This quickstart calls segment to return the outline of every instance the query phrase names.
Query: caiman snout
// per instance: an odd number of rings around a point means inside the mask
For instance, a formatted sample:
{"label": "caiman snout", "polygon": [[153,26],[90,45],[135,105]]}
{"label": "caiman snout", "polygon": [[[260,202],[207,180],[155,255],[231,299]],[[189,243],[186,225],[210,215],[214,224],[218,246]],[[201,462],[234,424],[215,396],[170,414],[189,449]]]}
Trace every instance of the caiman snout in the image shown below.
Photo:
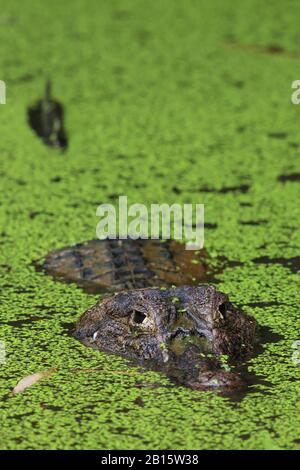
{"label": "caiman snout", "polygon": [[[84,313],[77,325],[75,334],[82,341],[91,346],[111,353],[115,353],[162,371],[179,383],[198,389],[231,388],[240,387],[241,381],[238,375],[230,371],[231,364],[241,363],[247,355],[252,352],[255,332],[255,320],[241,312],[230,303],[227,295],[219,292],[212,286],[183,286],[169,289],[155,288],[133,289],[115,294],[100,301]],[[224,365],[222,361],[225,355],[229,362]]]}

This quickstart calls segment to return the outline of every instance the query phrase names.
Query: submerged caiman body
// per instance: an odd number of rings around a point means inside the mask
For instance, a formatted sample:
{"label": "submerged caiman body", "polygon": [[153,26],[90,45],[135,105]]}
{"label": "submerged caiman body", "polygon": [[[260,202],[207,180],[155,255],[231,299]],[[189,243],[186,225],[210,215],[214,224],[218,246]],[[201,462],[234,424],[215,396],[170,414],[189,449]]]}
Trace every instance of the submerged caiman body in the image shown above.
{"label": "submerged caiman body", "polygon": [[89,293],[99,293],[117,291],[124,289],[178,285],[195,285],[204,280],[208,280],[210,275],[206,263],[206,254],[203,250],[197,251],[185,250],[184,245],[175,241],[145,240],[126,240],[93,240],[50,252],[43,263],[43,268],[50,274],[63,280],[76,283]]}

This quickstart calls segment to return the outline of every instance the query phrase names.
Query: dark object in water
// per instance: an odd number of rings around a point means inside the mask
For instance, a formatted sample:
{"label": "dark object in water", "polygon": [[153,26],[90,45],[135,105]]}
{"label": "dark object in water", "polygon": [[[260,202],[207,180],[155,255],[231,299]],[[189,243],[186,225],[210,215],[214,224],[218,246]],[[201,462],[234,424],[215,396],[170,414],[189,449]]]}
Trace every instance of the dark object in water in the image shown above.
{"label": "dark object in water", "polygon": [[256,264],[277,264],[282,266],[291,270],[291,272],[296,273],[300,270],[300,256],[297,256],[289,258],[281,257],[275,258],[271,258],[267,256],[260,256],[262,257],[254,258],[252,261]]}
{"label": "dark object in water", "polygon": [[213,286],[184,286],[170,289],[153,288],[135,289],[120,292],[99,301],[83,314],[76,326],[75,337],[87,345],[106,352],[120,355],[130,359],[139,364],[164,373],[175,382],[199,390],[218,390],[226,392],[241,389],[246,385],[237,367],[253,354],[256,336],[256,322],[254,318],[243,313],[231,304],[227,295],[217,291]]}
{"label": "dark object in water", "polygon": [[38,100],[36,104],[28,109],[28,121],[31,127],[43,141],[47,145],[51,147],[65,149],[67,148],[67,138],[64,130],[63,121],[64,114],[62,105],[58,102],[53,100],[51,96],[51,86],[50,82],[47,82],[45,92],[45,96],[40,100]]}
{"label": "dark object in water", "polygon": [[280,182],[286,183],[284,182],[300,182],[300,173],[296,172],[297,173],[283,174],[277,177]]}
{"label": "dark object in water", "polygon": [[51,252],[47,255],[42,267],[50,274],[63,280],[76,283],[89,293],[100,293],[125,289],[163,286],[168,287],[172,285],[196,285],[200,282],[211,280],[212,276],[208,271],[205,261],[206,255],[204,250],[197,251],[185,250],[185,245],[175,241],[145,240],[93,240]]}

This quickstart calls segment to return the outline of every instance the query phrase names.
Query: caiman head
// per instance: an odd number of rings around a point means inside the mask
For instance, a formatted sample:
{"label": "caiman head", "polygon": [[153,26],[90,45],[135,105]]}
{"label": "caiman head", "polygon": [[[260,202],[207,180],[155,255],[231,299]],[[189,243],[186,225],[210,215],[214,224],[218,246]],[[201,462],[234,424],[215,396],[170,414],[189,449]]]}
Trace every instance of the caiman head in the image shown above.
{"label": "caiman head", "polygon": [[196,388],[212,388],[216,385],[235,386],[236,379],[231,372],[225,372],[222,368],[222,358],[234,364],[240,362],[251,354],[254,342],[256,322],[253,318],[241,312],[230,303],[228,296],[218,291],[212,286],[184,286],[170,289],[150,288],[123,291],[101,300],[83,314],[76,327],[75,336],[88,345],[107,352],[115,353],[151,366],[156,366],[178,380]]}

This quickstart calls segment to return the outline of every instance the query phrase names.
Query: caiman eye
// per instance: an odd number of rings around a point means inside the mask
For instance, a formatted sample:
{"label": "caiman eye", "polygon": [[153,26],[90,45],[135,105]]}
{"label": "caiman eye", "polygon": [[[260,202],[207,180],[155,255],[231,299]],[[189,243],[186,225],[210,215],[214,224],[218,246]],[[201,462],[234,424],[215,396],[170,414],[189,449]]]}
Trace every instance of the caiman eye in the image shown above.
{"label": "caiman eye", "polygon": [[145,320],[146,316],[144,313],[137,310],[133,310],[131,314],[132,321],[135,323],[140,324]]}

